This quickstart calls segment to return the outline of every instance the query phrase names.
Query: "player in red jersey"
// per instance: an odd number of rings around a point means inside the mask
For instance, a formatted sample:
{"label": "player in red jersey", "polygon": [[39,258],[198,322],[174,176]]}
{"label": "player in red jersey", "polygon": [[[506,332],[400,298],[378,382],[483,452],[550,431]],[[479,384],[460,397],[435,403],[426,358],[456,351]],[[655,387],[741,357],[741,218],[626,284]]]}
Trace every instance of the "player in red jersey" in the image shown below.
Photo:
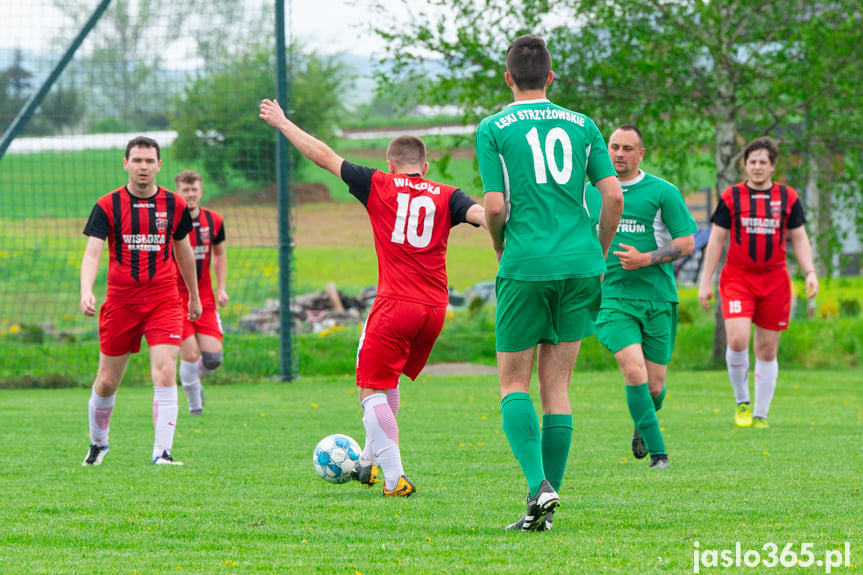
{"label": "player in red jersey", "polygon": [[142,337],[147,337],[154,388],[153,416],[155,436],[152,459],[153,464],[182,464],[172,459],[171,452],[178,411],[176,381],[176,362],[182,334],[183,311],[177,290],[177,261],[189,292],[188,318],[193,321],[200,317],[202,309],[195,277],[194,256],[187,236],[192,229],[191,220],[184,199],[155,184],[155,178],[161,168],[160,149],[156,140],[138,136],[127,143],[123,165],[129,176],[128,184],[98,199],[84,230],[88,240],[81,266],[81,309],[85,316],[96,316],[96,300],[93,289],[106,239],[109,247],[108,287],[105,301],[101,307],[99,320],[100,358],[88,409],[91,444],[83,465],[100,465],[109,448],[108,437],[116,390],[120,384],[130,355],[139,351]]}
{"label": "player in red jersey", "polygon": [[[805,277],[806,292],[810,300],[816,296],[819,287],[809,239],[804,226],[805,218],[801,201],[793,188],[772,181],[779,150],[770,138],[757,138],[744,149],[744,160],[748,179],[724,190],[712,218],[712,228],[705,255],[703,272],[698,295],[706,310],[713,295],[712,278],[718,264],[725,241],[730,237],[727,259],[720,276],[720,298],[727,337],[726,363],[738,407],[734,415],[737,426],[766,428],[768,411],[774,394],[778,372],[777,352],[781,333],[788,328],[791,303],[791,285],[786,263],[786,237],[791,240],[797,261]],[[754,409],[750,407],[749,380],[749,342],[753,323],[755,324],[754,347],[756,360]]]}
{"label": "player in red jersey", "polygon": [[398,440],[399,376],[403,373],[414,380],[420,373],[443,326],[448,298],[446,266],[446,248],[450,227],[463,222],[485,227],[484,209],[457,188],[424,179],[428,166],[424,142],[413,136],[399,136],[391,141],[387,150],[388,173],[350,163],[339,156],[328,146],[302,130],[286,118],[277,101],[263,100],[260,106],[260,118],[281,131],[302,154],[347,183],[350,191],[365,207],[372,225],[378,262],[377,296],[360,338],[357,360],[356,378],[364,413],[363,422],[366,432],[365,446],[356,473],[356,479],[369,486],[376,483],[379,463],[385,478],[383,494],[387,496],[409,496],[417,490],[404,474]]}
{"label": "player in red jersey", "polygon": [[[196,272],[200,297],[203,309],[202,316],[196,321],[184,320],[180,358],[179,375],[191,415],[202,415],[203,395],[201,379],[219,367],[223,358],[222,340],[223,334],[217,306],[225,307],[229,301],[226,286],[227,261],[225,245],[225,231],[222,216],[216,212],[200,206],[203,193],[201,174],[186,169],[175,177],[176,191],[186,202],[192,221],[193,229],[189,236],[196,262]],[[188,303],[189,295],[182,278],[178,276],[178,288],[184,305]],[[210,271],[211,260],[216,279],[216,290],[214,295]]]}

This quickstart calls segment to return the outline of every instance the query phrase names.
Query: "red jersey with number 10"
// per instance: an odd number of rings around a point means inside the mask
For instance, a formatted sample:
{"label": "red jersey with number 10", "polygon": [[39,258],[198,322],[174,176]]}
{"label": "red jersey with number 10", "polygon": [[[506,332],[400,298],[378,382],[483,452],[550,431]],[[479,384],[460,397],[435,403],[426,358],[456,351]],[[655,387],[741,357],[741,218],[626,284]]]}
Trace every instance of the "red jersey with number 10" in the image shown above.
{"label": "red jersey with number 10", "polygon": [[191,219],[182,198],[159,186],[153,196],[141,198],[132,195],[124,186],[100,198],[94,207],[84,230],[85,235],[107,240],[110,255],[109,261],[106,299],[117,303],[145,303],[178,297],[176,268],[173,258],[173,240],[181,240],[191,231]]}
{"label": "red jersey with number 10", "polygon": [[756,273],[765,273],[786,267],[786,230],[794,229],[805,224],[803,209],[797,193],[793,188],[775,183],[769,190],[752,190],[742,182],[726,189],[722,194],[711,222],[730,231],[730,239],[726,265],[744,271]]}
{"label": "red jersey with number 10", "polygon": [[434,306],[447,306],[449,301],[446,267],[446,250],[450,228],[466,220],[467,211],[476,203],[457,188],[422,178],[419,174],[391,174],[345,161],[341,165],[341,177],[349,186],[349,190],[366,208],[372,226],[378,262],[377,295]]}
{"label": "red jersey with number 10", "polygon": [[[189,235],[190,241],[195,257],[199,295],[203,308],[216,306],[210,270],[211,266],[211,250],[212,246],[221,244],[226,239],[222,216],[214,211],[201,207],[197,218],[192,219],[193,229]],[[178,287],[180,295],[184,302],[188,303],[189,294],[178,268]]]}
{"label": "red jersey with number 10", "polygon": [[448,291],[446,267],[446,251],[451,222],[449,207],[450,197],[456,188],[414,176],[396,175],[376,171],[372,177],[371,193],[366,207],[371,221],[379,265],[377,295],[432,305],[446,306],[448,302]]}

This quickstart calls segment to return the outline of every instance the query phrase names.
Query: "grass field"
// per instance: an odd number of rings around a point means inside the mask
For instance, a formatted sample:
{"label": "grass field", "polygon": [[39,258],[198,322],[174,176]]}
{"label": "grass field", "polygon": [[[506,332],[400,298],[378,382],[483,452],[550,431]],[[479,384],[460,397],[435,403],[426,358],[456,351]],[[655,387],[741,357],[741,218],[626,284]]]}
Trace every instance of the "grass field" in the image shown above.
{"label": "grass field", "polygon": [[[628,452],[632,426],[618,374],[577,373],[570,392],[576,424],[568,468],[552,533],[507,533],[501,528],[523,514],[526,486],[501,429],[495,377],[425,377],[403,384],[400,441],[406,470],[419,492],[407,500],[384,500],[377,489],[323,483],[313,472],[310,452],[321,437],[339,431],[363,441],[357,395],[351,378],[308,378],[292,384],[263,383],[208,388],[205,416],[190,419],[183,400],[174,453],[186,466],[169,468],[150,466],[152,390],[121,387],[112,421],[111,450],[101,467],[81,468],[87,445],[86,389],[0,392],[6,455],[0,474],[3,504],[0,508],[0,571],[11,574],[58,573],[415,573],[692,573],[696,541],[700,550],[755,549],[771,543],[800,552],[802,543],[810,543],[817,559],[849,542],[852,567],[834,567],[833,573],[858,573],[863,562],[863,527],[860,520],[863,480],[861,372],[781,372],[768,430],[736,429],[732,422],[733,398],[724,373],[671,372],[665,407],[660,413],[672,469],[650,470]],[[765,573],[766,568],[700,568],[701,573]],[[795,568],[787,573],[825,573],[825,568]]]}

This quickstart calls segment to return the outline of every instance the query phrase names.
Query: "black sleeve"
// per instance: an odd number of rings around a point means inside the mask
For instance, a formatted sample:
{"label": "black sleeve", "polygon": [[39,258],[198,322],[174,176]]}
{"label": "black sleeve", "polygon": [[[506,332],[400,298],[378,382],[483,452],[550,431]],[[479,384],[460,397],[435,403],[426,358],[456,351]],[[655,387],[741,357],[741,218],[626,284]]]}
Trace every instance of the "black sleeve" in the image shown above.
{"label": "black sleeve", "polygon": [[172,236],[173,240],[182,240],[193,230],[193,224],[191,216],[187,208],[185,208],[182,213],[180,222]]}
{"label": "black sleeve", "polygon": [[[451,228],[461,223],[469,223],[466,219],[466,214],[471,207],[477,203],[465,194],[458,188],[450,195],[449,206],[451,217]],[[479,227],[479,225],[470,223],[475,227]]]}
{"label": "black sleeve", "polygon": [[219,231],[215,237],[211,241],[211,245],[217,245],[224,242],[226,240],[226,236],[224,222],[222,222]]}
{"label": "black sleeve", "polygon": [[727,229],[731,229],[732,220],[730,211],[721,197],[714,213],[712,216],[710,221],[720,227]]}
{"label": "black sleeve", "polygon": [[374,168],[370,168],[353,164],[347,161],[343,161],[341,168],[341,178],[349,186],[349,192],[361,202],[366,207],[370,194],[372,176],[376,170]]}
{"label": "black sleeve", "polygon": [[106,239],[109,233],[110,226],[108,216],[99,204],[96,204],[91,212],[89,219],[83,231],[85,235],[104,240]]}
{"label": "black sleeve", "polygon": [[806,221],[802,205],[799,198],[798,198],[791,207],[791,212],[788,218],[787,225],[787,229],[794,229],[804,225]]}

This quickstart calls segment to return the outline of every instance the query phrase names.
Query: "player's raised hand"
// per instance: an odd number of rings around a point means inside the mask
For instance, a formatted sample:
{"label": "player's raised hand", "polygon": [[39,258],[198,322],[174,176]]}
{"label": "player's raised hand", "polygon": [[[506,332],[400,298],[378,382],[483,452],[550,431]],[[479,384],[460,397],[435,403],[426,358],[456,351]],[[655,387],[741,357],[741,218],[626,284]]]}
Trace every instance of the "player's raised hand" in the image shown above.
{"label": "player's raised hand", "polygon": [[614,251],[613,254],[618,257],[624,270],[635,270],[650,265],[650,258],[649,254],[644,254],[638,251],[635,247],[622,243],[618,245],[625,251]]}
{"label": "player's raised hand", "polygon": [[286,119],[286,117],[281,107],[276,100],[263,99],[260,105],[259,118],[276,128],[280,127]]}
{"label": "player's raised hand", "polygon": [[82,295],[80,305],[81,310],[85,316],[92,317],[96,315],[96,300],[94,294],[91,292]]}

